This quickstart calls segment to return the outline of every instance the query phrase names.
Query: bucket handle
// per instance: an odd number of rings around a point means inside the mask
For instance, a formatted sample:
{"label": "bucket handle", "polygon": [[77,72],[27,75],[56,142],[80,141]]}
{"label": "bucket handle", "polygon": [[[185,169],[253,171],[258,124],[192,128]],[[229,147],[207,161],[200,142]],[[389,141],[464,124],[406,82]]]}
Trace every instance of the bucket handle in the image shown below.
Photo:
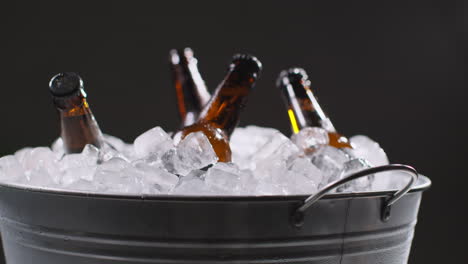
{"label": "bucket handle", "polygon": [[301,206],[297,208],[292,216],[292,222],[294,226],[301,227],[304,221],[304,212],[311,206],[331,190],[355,179],[386,171],[402,171],[408,173],[405,175],[411,176],[405,187],[393,193],[384,203],[382,210],[382,221],[387,221],[390,217],[391,206],[409,191],[418,178],[418,172],[412,167],[407,165],[397,164],[388,164],[390,165],[385,165],[366,169],[356,172],[336,181],[330,183],[317,193],[308,197],[308,198],[304,200]]}

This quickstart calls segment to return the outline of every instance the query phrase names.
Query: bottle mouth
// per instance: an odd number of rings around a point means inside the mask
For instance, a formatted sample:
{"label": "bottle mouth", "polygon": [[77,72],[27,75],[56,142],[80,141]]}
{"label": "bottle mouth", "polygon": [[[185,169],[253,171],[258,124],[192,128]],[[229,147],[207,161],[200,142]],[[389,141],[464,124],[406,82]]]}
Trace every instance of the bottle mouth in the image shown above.
{"label": "bottle mouth", "polygon": [[309,81],[307,73],[303,68],[293,67],[295,68],[290,68],[286,70],[281,71],[277,80],[277,87],[281,89],[282,88],[290,84],[294,86],[298,86],[299,85],[304,86],[308,86]]}
{"label": "bottle mouth", "polygon": [[76,93],[81,90],[82,90],[83,86],[83,81],[81,77],[77,73],[71,72],[64,72],[56,75],[51,79],[49,85],[49,89],[52,95],[58,97],[63,97],[71,95]]}
{"label": "bottle mouth", "polygon": [[257,77],[258,76],[262,69],[262,64],[255,56],[247,54],[237,54],[233,56],[231,65],[230,66],[231,70],[234,71],[238,72],[242,75],[246,74],[245,75]]}
{"label": "bottle mouth", "polygon": [[176,65],[182,64],[187,65],[191,60],[195,59],[193,50],[189,47],[187,47],[183,49],[174,49],[170,50],[169,55],[169,59],[171,64]]}

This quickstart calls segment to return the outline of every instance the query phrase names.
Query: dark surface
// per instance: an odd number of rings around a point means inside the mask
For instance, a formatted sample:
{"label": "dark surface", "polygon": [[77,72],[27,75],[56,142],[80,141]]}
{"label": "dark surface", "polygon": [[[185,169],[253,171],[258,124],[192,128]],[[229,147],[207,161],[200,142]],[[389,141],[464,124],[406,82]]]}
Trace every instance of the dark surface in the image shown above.
{"label": "dark surface", "polygon": [[131,141],[135,136],[156,125],[172,130],[178,127],[178,118],[167,60],[169,49],[192,46],[199,61],[199,67],[211,91],[221,81],[232,55],[239,52],[252,53],[262,61],[264,70],[243,114],[241,123],[275,127],[289,134],[288,120],[275,81],[280,71],[291,66],[304,67],[308,72],[317,96],[339,131],[345,135],[366,134],[380,142],[393,162],[411,164],[433,180],[433,188],[425,194],[409,263],[466,263],[465,239],[468,235],[465,186],[468,182],[465,169],[468,132],[465,77],[467,17],[467,4],[461,1],[423,1],[419,2],[371,1],[366,3],[351,1],[286,1],[276,4],[270,2],[236,1],[202,4],[198,1],[177,1],[172,5],[153,2],[128,1],[124,3],[95,3],[88,5],[78,2],[71,4],[18,3],[12,7],[2,7],[2,38],[2,100],[0,111],[2,118],[0,154],[7,154],[25,146],[50,144],[58,134],[57,120],[48,90],[48,82],[54,74],[64,71],[76,71],[83,77],[90,104],[103,131]]}

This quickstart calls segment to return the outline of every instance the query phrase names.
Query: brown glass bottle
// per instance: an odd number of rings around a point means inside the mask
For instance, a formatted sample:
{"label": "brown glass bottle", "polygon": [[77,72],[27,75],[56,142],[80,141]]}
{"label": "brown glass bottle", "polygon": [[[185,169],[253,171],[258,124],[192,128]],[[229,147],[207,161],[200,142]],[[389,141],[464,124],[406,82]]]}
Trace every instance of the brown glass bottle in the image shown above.
{"label": "brown glass bottle", "polygon": [[286,105],[293,133],[298,133],[303,127],[320,127],[326,130],[329,136],[329,145],[338,148],[352,148],[347,138],[337,132],[327,115],[324,112],[312,92],[307,74],[304,69],[298,68],[291,68],[280,73],[277,83],[277,85],[282,92],[284,101]]}
{"label": "brown glass bottle", "polygon": [[249,55],[235,55],[229,68],[227,75],[219,85],[211,99],[200,115],[196,123],[190,126],[184,128],[181,132],[183,138],[190,133],[201,131],[206,135],[212,145],[214,150],[218,157],[220,162],[231,162],[231,150],[229,144],[229,138],[232,133],[239,122],[240,114],[246,103],[247,97],[254,86],[261,70],[262,65],[258,59]]}
{"label": "brown glass bottle", "polygon": [[192,49],[186,48],[183,50],[171,50],[169,59],[173,81],[175,88],[179,114],[181,119],[182,127],[192,125],[197,119],[204,106],[207,104],[210,99],[210,95],[198,69],[197,64],[197,59],[194,57]]}
{"label": "brown glass bottle", "polygon": [[86,100],[86,94],[83,88],[83,82],[81,78],[78,74],[70,72],[56,74],[51,80],[49,86],[53,99],[54,104],[58,112],[60,121],[61,131],[61,137],[63,141],[64,148],[66,153],[80,153],[87,144],[91,144],[99,148],[104,144],[103,136]]}

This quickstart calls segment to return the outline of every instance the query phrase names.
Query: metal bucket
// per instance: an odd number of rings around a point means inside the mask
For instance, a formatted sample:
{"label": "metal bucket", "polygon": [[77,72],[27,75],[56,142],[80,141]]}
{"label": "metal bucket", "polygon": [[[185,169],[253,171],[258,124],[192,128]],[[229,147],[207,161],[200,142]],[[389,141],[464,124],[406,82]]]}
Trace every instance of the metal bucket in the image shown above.
{"label": "metal bucket", "polygon": [[[314,197],[297,196],[243,197],[198,197],[102,195],[40,190],[4,185],[0,186],[1,231],[7,264],[93,264],[122,263],[128,264],[157,263],[294,263],[389,264],[406,263],[408,258],[422,192],[430,186],[430,180],[422,176],[413,187],[417,174],[411,167],[400,165],[390,165],[371,169],[352,175],[346,179],[332,184]],[[337,186],[355,178],[387,170],[403,170],[413,177],[401,191],[340,194],[325,194]]]}

